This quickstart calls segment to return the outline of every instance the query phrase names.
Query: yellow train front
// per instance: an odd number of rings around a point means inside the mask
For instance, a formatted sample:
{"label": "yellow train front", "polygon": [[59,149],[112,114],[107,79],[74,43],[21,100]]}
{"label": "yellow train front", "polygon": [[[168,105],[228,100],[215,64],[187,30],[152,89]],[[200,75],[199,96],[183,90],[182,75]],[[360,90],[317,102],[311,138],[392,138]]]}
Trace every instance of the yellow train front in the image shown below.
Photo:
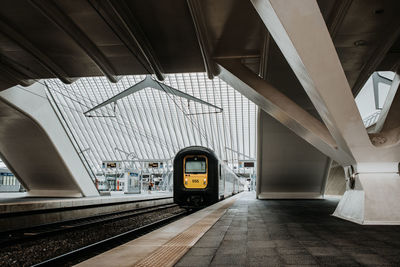
{"label": "yellow train front", "polygon": [[243,186],[240,182],[239,178],[219,159],[213,151],[207,148],[198,146],[192,146],[180,150],[175,157],[174,162],[174,202],[182,207],[193,208],[200,208],[214,203],[224,198],[243,191]]}

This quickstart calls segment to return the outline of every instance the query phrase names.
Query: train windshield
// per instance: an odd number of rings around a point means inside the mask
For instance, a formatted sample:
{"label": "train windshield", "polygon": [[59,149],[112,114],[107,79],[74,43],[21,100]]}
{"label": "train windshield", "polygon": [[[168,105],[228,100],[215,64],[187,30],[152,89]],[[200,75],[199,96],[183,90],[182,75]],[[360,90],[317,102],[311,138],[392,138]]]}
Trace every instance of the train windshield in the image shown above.
{"label": "train windshield", "polygon": [[206,159],[202,157],[195,157],[191,158],[187,158],[186,160],[185,167],[185,173],[192,174],[197,174],[206,173]]}

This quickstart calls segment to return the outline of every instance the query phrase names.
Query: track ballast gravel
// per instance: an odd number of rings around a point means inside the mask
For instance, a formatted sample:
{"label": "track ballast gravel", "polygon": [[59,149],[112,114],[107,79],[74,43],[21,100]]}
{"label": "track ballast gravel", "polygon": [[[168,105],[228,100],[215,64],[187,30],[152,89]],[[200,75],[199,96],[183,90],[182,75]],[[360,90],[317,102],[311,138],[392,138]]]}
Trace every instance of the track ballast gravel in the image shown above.
{"label": "track ballast gravel", "polygon": [[30,266],[39,263],[43,261],[66,253],[91,244],[131,230],[182,212],[184,210],[176,206],[166,209],[139,215],[131,218],[122,219],[117,221],[103,223],[76,229],[37,239],[24,241],[16,245],[2,247],[0,251],[0,266]]}

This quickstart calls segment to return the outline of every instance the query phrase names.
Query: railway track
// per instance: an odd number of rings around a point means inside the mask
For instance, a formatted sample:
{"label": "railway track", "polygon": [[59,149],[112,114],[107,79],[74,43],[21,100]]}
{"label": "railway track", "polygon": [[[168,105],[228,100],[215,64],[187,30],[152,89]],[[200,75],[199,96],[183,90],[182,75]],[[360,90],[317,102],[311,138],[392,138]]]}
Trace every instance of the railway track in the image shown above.
{"label": "railway track", "polygon": [[122,244],[165,225],[188,214],[188,211],[184,211],[182,212],[171,216],[148,224],[128,231],[120,234],[100,241],[80,248],[69,252],[44,261],[36,264],[32,265],[32,267],[45,266],[69,266],[75,264],[111,249]]}
{"label": "railway track", "polygon": [[175,204],[163,204],[147,208],[136,209],[131,211],[115,212],[111,214],[94,216],[89,218],[66,221],[59,223],[45,225],[0,233],[0,244],[2,248],[0,255],[0,265],[5,266],[69,266],[75,264],[127,242],[139,236],[149,232],[183,216],[189,212],[180,208]]}
{"label": "railway track", "polygon": [[97,224],[106,223],[124,219],[130,218],[141,215],[151,212],[155,212],[170,208],[177,207],[177,204],[164,204],[149,208],[145,208],[137,209],[130,211],[116,212],[108,214],[102,215],[97,215],[92,217],[80,219],[66,221],[57,223],[53,223],[34,227],[9,231],[0,233],[0,246],[8,246],[23,242],[25,241],[37,239],[56,234],[76,230],[80,228],[89,227],[93,226]]}

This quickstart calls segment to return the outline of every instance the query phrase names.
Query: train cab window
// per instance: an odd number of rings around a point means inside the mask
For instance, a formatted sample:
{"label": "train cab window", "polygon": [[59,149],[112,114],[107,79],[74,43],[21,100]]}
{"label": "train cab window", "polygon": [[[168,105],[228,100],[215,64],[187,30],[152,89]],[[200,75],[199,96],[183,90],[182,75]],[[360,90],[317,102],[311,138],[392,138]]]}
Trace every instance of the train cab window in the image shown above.
{"label": "train cab window", "polygon": [[185,173],[190,174],[201,174],[206,173],[206,158],[202,157],[189,157],[191,158],[187,158],[185,162]]}

